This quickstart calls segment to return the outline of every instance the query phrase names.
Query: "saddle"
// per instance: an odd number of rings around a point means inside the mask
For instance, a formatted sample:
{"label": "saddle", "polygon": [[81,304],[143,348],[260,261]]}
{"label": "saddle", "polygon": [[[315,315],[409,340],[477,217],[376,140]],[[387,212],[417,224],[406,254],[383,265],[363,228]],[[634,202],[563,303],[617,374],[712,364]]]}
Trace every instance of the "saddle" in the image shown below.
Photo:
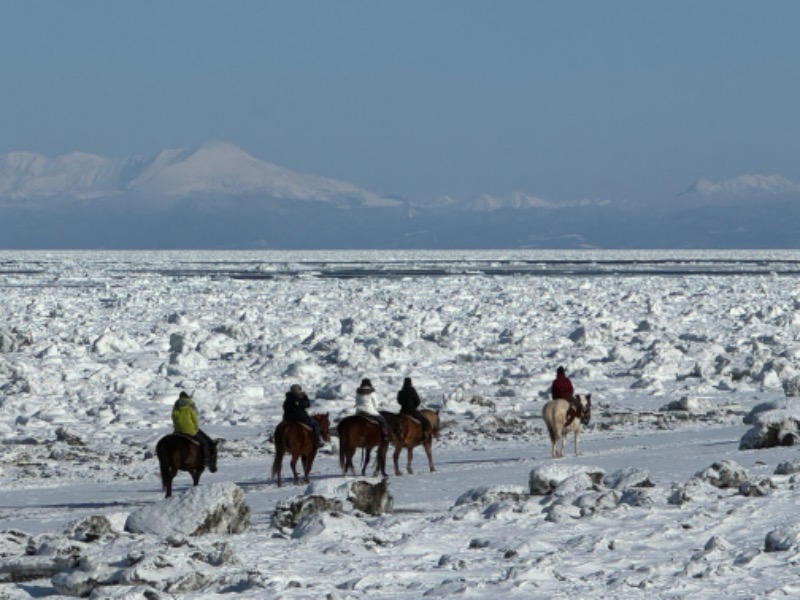
{"label": "saddle", "polygon": [[421,421],[414,416],[407,413],[402,413],[404,417],[421,426],[422,425]]}
{"label": "saddle", "polygon": [[189,441],[194,444],[199,446],[201,445],[199,441],[193,437],[187,434],[181,433],[173,433],[172,435],[174,436],[183,438]]}
{"label": "saddle", "polygon": [[356,414],[356,416],[358,416],[362,418],[375,425],[382,426],[381,422],[373,415],[366,413],[361,412]]}
{"label": "saddle", "polygon": [[301,426],[308,431],[314,432],[313,431],[313,427],[304,422],[298,421],[289,421],[297,424]]}

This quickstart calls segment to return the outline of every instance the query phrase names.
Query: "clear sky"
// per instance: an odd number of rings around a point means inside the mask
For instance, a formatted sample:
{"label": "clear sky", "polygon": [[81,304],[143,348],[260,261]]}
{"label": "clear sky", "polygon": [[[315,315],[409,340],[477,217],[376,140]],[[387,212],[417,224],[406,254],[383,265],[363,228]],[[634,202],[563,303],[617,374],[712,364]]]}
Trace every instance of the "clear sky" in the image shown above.
{"label": "clear sky", "polygon": [[258,158],[300,171],[347,180],[377,193],[420,199],[449,195],[461,199],[519,191],[551,200],[600,199],[655,200],[673,197],[701,177],[719,180],[746,174],[778,174],[800,182],[800,3],[794,0],[544,1],[525,0],[283,1],[249,0],[223,1],[4,0],[0,5],[0,151],[29,150],[52,156],[78,149],[115,158],[223,140],[232,142]]}

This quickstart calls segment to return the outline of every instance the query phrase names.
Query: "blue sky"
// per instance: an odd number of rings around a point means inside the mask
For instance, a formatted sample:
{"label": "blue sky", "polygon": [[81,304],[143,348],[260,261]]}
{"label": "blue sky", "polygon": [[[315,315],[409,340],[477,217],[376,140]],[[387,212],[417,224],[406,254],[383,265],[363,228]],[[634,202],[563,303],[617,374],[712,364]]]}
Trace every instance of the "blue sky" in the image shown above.
{"label": "blue sky", "polygon": [[152,154],[166,147],[193,147],[210,140],[228,140],[259,158],[295,170],[347,180],[378,193],[421,199],[450,195],[458,199],[519,191],[555,201],[583,199],[666,201],[701,177],[720,180],[751,173],[778,174],[800,182],[800,35],[800,2],[788,0],[756,1],[480,1],[466,0],[385,2],[357,1],[108,1],[6,0],[0,6],[0,151],[29,150],[52,156],[78,150],[119,158],[134,154]]}

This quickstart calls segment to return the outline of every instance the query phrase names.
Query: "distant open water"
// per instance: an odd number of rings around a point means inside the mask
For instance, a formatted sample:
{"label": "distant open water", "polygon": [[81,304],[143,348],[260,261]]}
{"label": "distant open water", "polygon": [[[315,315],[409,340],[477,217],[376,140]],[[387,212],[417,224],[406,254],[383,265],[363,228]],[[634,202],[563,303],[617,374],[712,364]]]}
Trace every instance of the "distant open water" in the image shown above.
{"label": "distant open water", "polygon": [[477,276],[591,277],[596,276],[747,276],[770,275],[792,277],[800,276],[800,251],[586,251],[575,251],[301,251],[116,251],[112,252],[92,251],[24,251],[0,251],[0,276],[7,286],[11,277],[19,284],[21,279],[72,278],[75,285],[82,278],[107,277],[113,279],[149,274],[178,278],[202,277],[253,280],[302,277],[329,279]]}

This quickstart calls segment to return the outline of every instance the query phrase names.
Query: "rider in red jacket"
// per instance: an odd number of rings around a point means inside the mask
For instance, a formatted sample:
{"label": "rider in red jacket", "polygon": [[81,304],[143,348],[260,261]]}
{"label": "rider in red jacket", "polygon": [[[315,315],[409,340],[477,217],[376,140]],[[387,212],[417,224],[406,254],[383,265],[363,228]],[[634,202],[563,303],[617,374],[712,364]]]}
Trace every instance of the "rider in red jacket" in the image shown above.
{"label": "rider in red jacket", "polygon": [[557,369],[557,375],[551,386],[551,395],[552,399],[563,399],[568,400],[572,398],[574,394],[574,389],[570,380],[566,375],[565,370],[563,366],[559,366]]}

